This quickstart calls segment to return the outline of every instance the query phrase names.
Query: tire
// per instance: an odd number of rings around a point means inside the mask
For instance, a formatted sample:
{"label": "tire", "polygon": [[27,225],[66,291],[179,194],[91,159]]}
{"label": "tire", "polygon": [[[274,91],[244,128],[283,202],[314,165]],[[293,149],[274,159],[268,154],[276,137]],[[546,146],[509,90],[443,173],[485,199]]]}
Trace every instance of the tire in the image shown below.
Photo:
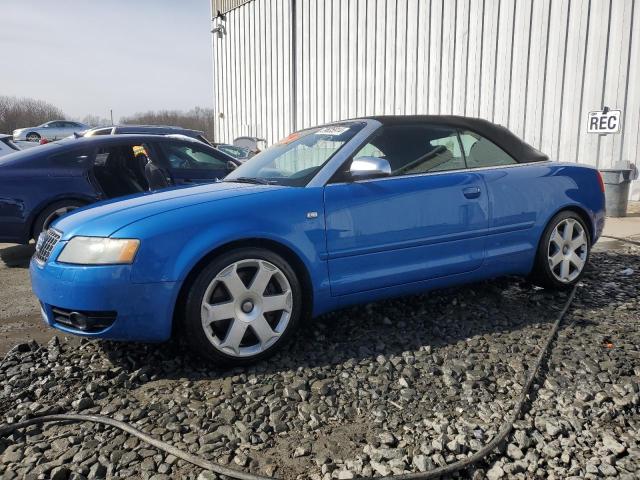
{"label": "tire", "polygon": [[26,141],[33,142],[39,142],[41,138],[41,135],[35,132],[31,132],[26,135]]}
{"label": "tire", "polygon": [[54,220],[69,212],[85,205],[83,202],[69,199],[70,200],[64,200],[53,203],[48,206],[39,214],[34,223],[32,232],[34,240],[37,240],[41,232],[47,229]]}
{"label": "tire", "polygon": [[260,248],[240,248],[222,254],[210,262],[198,275],[190,286],[186,296],[183,324],[183,334],[186,340],[197,353],[219,365],[230,366],[240,366],[263,360],[282,348],[292,336],[300,324],[303,294],[301,284],[294,271],[286,260],[274,252]]}
{"label": "tire", "polygon": [[562,211],[552,218],[545,229],[538,246],[534,268],[530,277],[533,283],[546,288],[563,289],[570,288],[578,282],[584,273],[591,251],[591,241],[589,231],[583,219],[576,213],[572,211]]}

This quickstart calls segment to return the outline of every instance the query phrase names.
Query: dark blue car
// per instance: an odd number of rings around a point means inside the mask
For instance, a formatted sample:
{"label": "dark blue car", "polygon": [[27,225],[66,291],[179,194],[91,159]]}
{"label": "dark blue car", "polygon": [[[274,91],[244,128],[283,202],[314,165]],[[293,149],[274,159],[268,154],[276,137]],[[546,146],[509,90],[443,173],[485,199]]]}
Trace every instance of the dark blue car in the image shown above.
{"label": "dark blue car", "polygon": [[554,162],[501,127],[482,120],[457,117],[368,117],[309,129],[294,134],[244,163],[221,182],[105,203],[62,217],[40,238],[30,268],[34,292],[41,301],[44,318],[52,326],[69,333],[113,340],[162,341],[181,331],[196,351],[220,363],[241,364],[267,357],[286,342],[303,319],[349,305],[506,275],[523,275],[546,287],[568,287],[578,282],[604,226],[604,187],[596,168]]}
{"label": "dark blue car", "polygon": [[0,158],[0,242],[15,243],[28,243],[30,239],[35,238],[57,218],[74,209],[97,201],[174,186],[212,182],[224,177],[241,162],[209,145],[187,137],[178,138],[153,135],[118,135],[63,140],[13,154]]}

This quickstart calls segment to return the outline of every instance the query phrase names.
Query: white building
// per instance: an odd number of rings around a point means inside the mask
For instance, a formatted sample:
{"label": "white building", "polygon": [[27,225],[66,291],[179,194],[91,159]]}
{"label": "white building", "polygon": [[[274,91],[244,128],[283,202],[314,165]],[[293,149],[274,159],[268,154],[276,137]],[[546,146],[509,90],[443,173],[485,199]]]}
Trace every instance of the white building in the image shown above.
{"label": "white building", "polygon": [[[640,0],[212,0],[215,110],[218,114],[216,141],[230,141],[241,135],[264,137],[271,144],[295,130],[330,121],[374,114],[452,114],[481,117],[504,125],[555,160],[585,163],[605,168],[636,162],[640,152]],[[587,132],[589,112],[604,109],[621,110],[619,132],[605,135]],[[633,195],[640,196],[640,185]]]}

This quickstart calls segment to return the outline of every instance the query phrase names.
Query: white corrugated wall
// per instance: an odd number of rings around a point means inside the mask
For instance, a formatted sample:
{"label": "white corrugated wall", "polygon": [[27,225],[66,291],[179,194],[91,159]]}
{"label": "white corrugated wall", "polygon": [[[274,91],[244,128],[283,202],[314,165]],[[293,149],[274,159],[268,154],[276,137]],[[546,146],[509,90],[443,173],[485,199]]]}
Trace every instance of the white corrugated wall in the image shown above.
{"label": "white corrugated wall", "polygon": [[230,141],[239,136],[255,136],[265,138],[271,143],[291,132],[293,128],[293,117],[291,113],[292,91],[292,51],[290,2],[282,0],[261,0],[247,3],[227,13],[225,21],[214,19],[213,24],[214,30],[222,28],[221,34],[213,33],[214,105],[217,115],[215,142]]}
{"label": "white corrugated wall", "polygon": [[[213,34],[216,109],[219,113],[217,141],[230,141],[241,135],[262,136],[271,144],[291,131],[325,122],[370,114],[456,114],[482,117],[504,125],[557,160],[586,163],[604,168],[623,160],[635,163],[640,151],[640,0],[254,0],[227,13],[225,21],[214,19],[214,25],[224,24],[227,33],[220,38]],[[623,109],[623,133],[604,136],[586,133],[587,113],[605,106]]]}

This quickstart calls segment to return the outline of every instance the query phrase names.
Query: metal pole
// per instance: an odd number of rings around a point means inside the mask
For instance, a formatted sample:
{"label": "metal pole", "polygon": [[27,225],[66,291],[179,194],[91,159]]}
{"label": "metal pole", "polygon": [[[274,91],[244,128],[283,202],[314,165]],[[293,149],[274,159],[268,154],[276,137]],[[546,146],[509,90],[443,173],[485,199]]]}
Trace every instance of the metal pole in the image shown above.
{"label": "metal pole", "polygon": [[290,54],[291,63],[290,67],[291,71],[291,82],[290,103],[291,131],[289,133],[297,131],[297,85],[298,81],[297,76],[297,42],[296,33],[297,29],[296,18],[297,14],[296,9],[296,0],[290,0],[290,11],[291,17],[290,21],[291,49],[291,56]]}

